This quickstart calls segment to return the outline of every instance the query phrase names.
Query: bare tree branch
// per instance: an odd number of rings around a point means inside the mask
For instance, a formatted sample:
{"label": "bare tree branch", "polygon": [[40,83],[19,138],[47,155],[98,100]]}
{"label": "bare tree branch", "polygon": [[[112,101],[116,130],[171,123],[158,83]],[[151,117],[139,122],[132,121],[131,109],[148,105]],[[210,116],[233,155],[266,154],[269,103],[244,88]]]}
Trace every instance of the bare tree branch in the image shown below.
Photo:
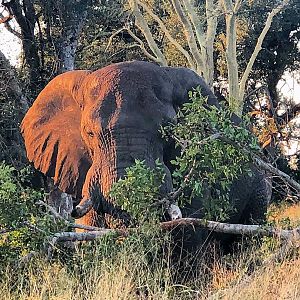
{"label": "bare tree branch", "polygon": [[272,10],[268,16],[263,29],[259,36],[254,50],[252,54],[245,70],[242,77],[241,82],[240,80],[239,95],[240,101],[243,101],[244,96],[245,92],[246,83],[255,61],[257,57],[257,56],[262,48],[262,44],[271,26],[273,18],[276,15],[289,3],[289,0],[283,0],[277,7]]}
{"label": "bare tree branch", "polygon": [[300,184],[291,178],[290,176],[276,168],[271,165],[272,164],[267,163],[261,159],[261,158],[256,155],[252,154],[253,159],[256,164],[261,168],[269,172],[278,176],[285,181],[293,188],[298,192],[298,195],[300,195]]}
{"label": "bare tree branch", "polygon": [[77,229],[81,229],[89,231],[97,231],[102,229],[98,227],[85,225],[81,224],[77,224],[70,221],[61,216],[55,209],[55,208],[40,200],[35,204],[44,206],[54,217],[62,221],[69,227]]}
{"label": "bare tree branch", "polygon": [[[133,0],[130,0],[129,3],[132,10],[133,14],[134,15],[136,24],[138,27],[142,32],[151,50],[154,54],[156,58],[155,59],[154,61],[158,62],[159,64],[163,66],[167,66],[167,62],[165,57],[161,50],[159,48],[153,37],[151,32],[146,21],[140,11],[138,7],[137,1]],[[142,50],[144,47],[144,54],[148,53],[142,43],[140,39],[139,38],[141,47]],[[131,34],[128,30],[131,36],[135,36],[132,31]],[[152,55],[150,55],[151,58],[155,57]]]}
{"label": "bare tree branch", "polygon": [[207,28],[205,33],[204,27],[199,17],[196,12],[197,10],[195,5],[195,1],[192,0],[182,1],[193,26],[196,35],[197,41],[199,45],[201,50],[200,54],[202,58],[203,65],[202,70],[204,78],[207,84],[211,87],[213,83],[214,66],[213,63],[213,46],[215,38],[218,19],[218,11],[217,6],[214,5],[214,0],[206,0],[206,14]]}
{"label": "bare tree branch", "polygon": [[9,22],[6,22],[5,25],[4,25],[7,30],[21,40],[22,38],[22,37],[21,33],[16,30],[13,28],[12,27]]}
{"label": "bare tree branch", "polygon": [[161,60],[149,53],[146,48],[143,41],[135,35],[133,31],[129,28],[128,27],[124,27],[120,29],[113,33],[109,39],[108,44],[105,51],[107,51],[110,46],[111,46],[113,38],[123,31],[127,31],[128,33],[138,44],[131,45],[130,48],[135,47],[139,47],[147,57],[151,60],[160,64]]}
{"label": "bare tree branch", "polygon": [[287,240],[292,238],[294,240],[300,240],[300,228],[296,228],[291,230],[287,230],[279,229],[272,227],[267,227],[264,225],[255,225],[233,224],[225,223],[213,221],[209,221],[204,219],[192,218],[183,218],[175,220],[161,223],[161,228],[165,230],[170,230],[178,226],[190,226],[188,225],[196,226],[217,232],[229,234],[245,235],[256,236],[254,235],[271,237],[276,236],[282,239]]}
{"label": "bare tree branch", "polygon": [[204,66],[202,59],[200,55],[200,52],[198,48],[195,36],[193,30],[192,25],[184,11],[179,1],[180,0],[172,0],[172,3],[175,10],[182,24],[184,29],[184,33],[192,55],[197,65],[197,73],[199,73],[203,72]]}
{"label": "bare tree branch", "polygon": [[[243,146],[239,144],[235,141],[229,139],[221,133],[219,132],[214,132],[213,134],[204,139],[198,143],[198,146],[200,146],[210,141],[210,140],[219,139],[223,141],[223,142],[231,145],[237,148],[240,148],[244,153],[248,154],[256,165],[260,168],[268,172],[278,176],[283,180],[286,182],[300,195],[300,184],[294,180],[287,174],[281,171],[273,166],[269,163],[265,161],[260,157],[256,154],[247,149]],[[183,148],[187,146],[187,145],[192,142],[185,140],[181,140],[176,137],[177,136],[172,136]]]}
{"label": "bare tree branch", "polygon": [[[300,227],[289,230],[280,229],[263,225],[255,225],[233,224],[213,221],[197,218],[182,218],[174,220],[160,223],[160,228],[168,231],[180,226],[196,226],[216,232],[230,234],[241,235],[274,237],[275,236],[283,240],[296,241],[300,240]],[[123,236],[128,236],[129,232],[137,230],[136,228],[127,228],[126,230],[101,228],[97,231],[74,233],[76,232],[61,232],[54,234],[54,236],[50,238],[49,242],[53,247],[56,243],[70,241],[74,242],[77,241],[89,241],[97,239],[109,234],[115,234]]]}
{"label": "bare tree branch", "polygon": [[144,3],[139,1],[137,1],[138,5],[142,6],[147,13],[158,23],[161,29],[165,34],[169,41],[184,55],[187,60],[189,64],[191,69],[196,70],[196,67],[192,57],[190,55],[172,36],[164,24],[158,16],[154,14],[150,8]]}
{"label": "bare tree branch", "polygon": [[241,4],[242,4],[242,0],[236,0],[235,4],[234,5],[234,6],[233,10],[236,14],[240,8]]}

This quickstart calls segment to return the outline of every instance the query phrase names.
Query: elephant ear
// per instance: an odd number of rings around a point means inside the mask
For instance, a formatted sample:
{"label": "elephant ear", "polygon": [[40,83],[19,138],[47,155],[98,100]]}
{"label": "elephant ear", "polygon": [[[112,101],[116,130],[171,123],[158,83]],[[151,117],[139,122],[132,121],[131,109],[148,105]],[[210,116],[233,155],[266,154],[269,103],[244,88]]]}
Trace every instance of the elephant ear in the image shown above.
{"label": "elephant ear", "polygon": [[184,103],[189,102],[188,92],[197,87],[200,86],[201,90],[201,94],[208,97],[208,104],[213,106],[220,107],[218,100],[209,87],[205,82],[203,78],[190,69],[186,68],[182,68],[164,67],[165,70],[168,74],[173,84],[173,102],[174,106],[180,106]]}
{"label": "elephant ear", "polygon": [[35,167],[46,175],[52,177],[60,189],[65,192],[80,197],[82,188],[87,172],[91,165],[91,161],[86,147],[82,139],[80,131],[81,113],[81,103],[74,99],[80,99],[79,89],[84,79],[89,73],[88,71],[71,71],[55,77],[41,92],[25,116],[21,125],[21,129],[25,142],[28,159],[33,162]]}
{"label": "elephant ear", "polygon": [[[205,82],[203,78],[190,69],[186,68],[181,68],[163,67],[168,74],[173,84],[173,104],[175,108],[180,106],[185,103],[189,101],[188,92],[195,88],[199,86],[202,96],[207,97],[207,102],[209,106],[215,106],[220,109],[220,105],[217,98],[209,87]],[[235,125],[239,125],[241,123],[241,119],[237,115],[233,113],[231,116],[231,120]]]}

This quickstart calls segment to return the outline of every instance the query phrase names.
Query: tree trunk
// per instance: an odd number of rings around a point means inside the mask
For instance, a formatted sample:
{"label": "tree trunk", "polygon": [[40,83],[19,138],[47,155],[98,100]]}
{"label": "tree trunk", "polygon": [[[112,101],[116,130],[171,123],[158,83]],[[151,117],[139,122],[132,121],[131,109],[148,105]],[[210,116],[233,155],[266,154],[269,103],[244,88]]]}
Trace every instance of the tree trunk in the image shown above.
{"label": "tree trunk", "polygon": [[66,4],[61,3],[60,10],[60,17],[62,25],[62,33],[57,45],[58,51],[59,64],[58,73],[61,73],[75,69],[75,56],[79,37],[85,21],[87,17],[87,12],[89,1],[84,0],[80,1],[73,0]]}
{"label": "tree trunk", "polygon": [[229,91],[229,105],[232,111],[236,113],[237,115],[241,115],[241,105],[239,99],[239,89],[238,68],[236,48],[237,39],[236,28],[236,14],[238,7],[234,9],[232,1],[227,0],[223,0],[223,9],[225,13],[226,17],[225,16],[226,24],[226,54],[225,52],[226,58],[228,75]]}
{"label": "tree trunk", "polygon": [[40,68],[40,61],[36,45],[36,41],[34,33],[34,30],[36,22],[36,15],[35,10],[33,4],[30,0],[23,0],[22,6],[17,0],[13,0],[7,3],[12,11],[15,18],[21,30],[22,42],[23,49],[26,63],[28,68],[29,78],[29,89],[32,91],[36,90],[37,85],[39,85],[41,79]]}
{"label": "tree trunk", "polygon": [[262,48],[262,44],[271,26],[273,18],[276,15],[288,4],[289,0],[284,0],[276,7],[272,10],[268,16],[263,29],[259,36],[256,44],[252,54],[245,70],[240,82],[239,93],[239,94],[238,98],[241,106],[241,111],[243,108],[243,101],[245,94],[246,84],[249,77],[249,75],[252,69],[257,56]]}

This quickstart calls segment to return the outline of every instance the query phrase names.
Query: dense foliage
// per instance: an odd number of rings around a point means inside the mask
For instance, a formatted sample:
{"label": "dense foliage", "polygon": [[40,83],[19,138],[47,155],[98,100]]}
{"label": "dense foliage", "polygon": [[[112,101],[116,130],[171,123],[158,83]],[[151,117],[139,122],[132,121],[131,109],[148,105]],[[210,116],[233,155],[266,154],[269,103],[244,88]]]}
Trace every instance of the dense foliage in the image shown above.
{"label": "dense foliage", "polygon": [[[233,120],[231,112],[226,108],[208,107],[207,98],[202,97],[200,89],[190,92],[190,102],[185,104],[177,114],[177,122],[161,128],[164,137],[170,140],[174,139],[178,148],[178,154],[171,163],[175,166],[172,175],[174,182],[174,190],[183,189],[179,201],[182,207],[193,198],[197,198],[202,204],[205,217],[209,219],[225,220],[234,208],[229,201],[229,189],[234,180],[243,173],[247,173],[252,176],[249,166],[250,160],[249,151],[254,152],[259,150],[256,137],[247,129],[248,122],[244,121],[237,124]],[[159,189],[163,182],[164,177],[160,162],[156,160],[156,168],[152,170],[140,161],[136,161],[134,165],[126,170],[127,174],[113,186],[111,196],[117,200],[119,205],[130,213],[136,219],[140,221],[149,220],[149,215],[153,218],[156,207],[154,203],[164,196],[159,194]],[[209,191],[209,197],[205,197],[206,192]]]}
{"label": "dense foliage", "polygon": [[159,198],[159,190],[164,180],[165,175],[160,161],[156,159],[156,165],[155,169],[151,169],[145,165],[144,161],[135,160],[135,164],[132,166],[126,169],[126,174],[124,179],[119,179],[117,183],[114,184],[110,193],[110,196],[115,199],[117,204],[123,209],[130,213],[131,216],[140,223],[147,221],[154,222],[158,220],[159,214],[155,201]]}
{"label": "dense foliage", "polygon": [[[189,192],[189,198],[199,198],[204,208],[205,216],[209,219],[225,220],[228,216],[229,212],[234,209],[229,201],[229,188],[233,181],[243,173],[247,172],[251,176],[249,165],[250,160],[249,153],[245,151],[246,148],[251,151],[258,151],[259,147],[256,139],[247,128],[248,122],[240,120],[239,124],[232,118],[232,114],[227,107],[220,108],[208,106],[206,98],[201,96],[201,91],[198,89],[190,92],[190,102],[185,104],[181,110],[177,113],[177,124],[172,124],[163,129],[163,134],[175,139],[176,145],[181,149],[180,154],[172,163],[177,167],[173,174],[175,189],[183,185]],[[204,197],[205,190],[209,189],[210,193],[209,197]],[[184,181],[188,175],[188,181]]]}
{"label": "dense foliage", "polygon": [[[27,168],[17,172],[13,167],[1,163],[0,166],[0,258],[0,266],[9,263],[13,263],[17,264],[19,259],[27,255],[31,252],[43,249],[45,238],[61,228],[61,224],[56,220],[54,221],[50,214],[45,213],[44,209],[36,204],[37,201],[43,199],[43,192],[35,190],[26,186],[26,181],[29,175]],[[0,268],[1,273],[2,268]]]}

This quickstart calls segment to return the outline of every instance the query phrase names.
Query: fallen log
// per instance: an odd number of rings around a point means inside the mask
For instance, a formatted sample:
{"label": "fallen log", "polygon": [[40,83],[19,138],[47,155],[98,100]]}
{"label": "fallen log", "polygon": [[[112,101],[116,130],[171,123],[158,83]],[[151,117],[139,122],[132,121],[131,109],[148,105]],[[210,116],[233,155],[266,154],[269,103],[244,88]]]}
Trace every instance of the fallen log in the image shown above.
{"label": "fallen log", "polygon": [[49,260],[52,257],[53,249],[58,242],[75,242],[92,241],[101,238],[106,235],[111,234],[117,234],[121,236],[127,236],[127,231],[119,229],[115,229],[99,228],[100,229],[96,231],[82,232],[63,232],[55,233],[48,241],[49,246],[47,252],[47,256]]}
{"label": "fallen log", "polygon": [[282,239],[286,240],[292,238],[293,240],[298,239],[300,240],[300,227],[290,230],[285,230],[263,225],[255,225],[235,224],[225,223],[213,221],[209,221],[204,219],[192,218],[181,218],[183,219],[178,219],[161,223],[160,225],[162,229],[166,230],[170,230],[176,227],[181,226],[190,226],[188,225],[196,226],[210,230],[216,232],[222,233],[239,235],[260,236],[264,236],[269,237],[276,236]]}
{"label": "fallen log", "polygon": [[[300,240],[300,227],[289,230],[280,229],[263,225],[254,225],[234,224],[211,221],[195,218],[183,218],[160,223],[161,230],[171,230],[178,227],[183,227],[190,226],[203,228],[214,232],[230,234],[269,237],[277,237],[284,240]],[[65,232],[55,233],[51,240],[53,243],[71,241],[73,242],[78,241],[89,241],[97,239],[111,233],[126,236],[132,231],[137,230],[136,228],[129,228],[125,230],[115,229],[100,228],[97,230],[77,233],[75,232]]]}

